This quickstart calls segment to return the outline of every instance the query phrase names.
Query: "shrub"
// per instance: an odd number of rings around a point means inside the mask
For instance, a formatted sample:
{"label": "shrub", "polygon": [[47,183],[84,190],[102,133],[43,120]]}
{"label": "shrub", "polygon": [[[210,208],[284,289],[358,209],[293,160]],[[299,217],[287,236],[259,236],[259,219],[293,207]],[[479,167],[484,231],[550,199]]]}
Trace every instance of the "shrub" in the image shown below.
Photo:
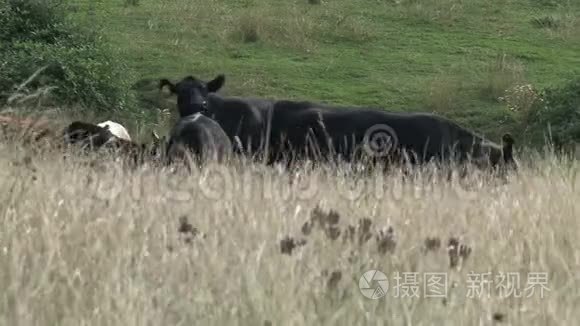
{"label": "shrub", "polygon": [[260,37],[260,30],[264,22],[260,17],[260,16],[254,13],[249,13],[251,14],[241,16],[239,20],[239,31],[238,29],[239,36],[244,42],[249,43],[253,43],[258,41]]}
{"label": "shrub", "polygon": [[504,96],[499,98],[501,102],[502,101],[507,105],[509,110],[515,112],[525,115],[527,115],[532,108],[539,102],[543,102],[543,100],[538,93],[538,91],[530,84],[523,84],[521,85],[517,85],[506,90]]}
{"label": "shrub", "polygon": [[574,143],[580,142],[580,77],[575,79],[560,87],[553,87],[543,90],[540,95],[543,101],[538,101],[526,112],[522,116],[522,122],[525,126],[524,133],[529,142],[542,145],[547,137],[551,137],[551,140],[556,147],[568,146]]}
{"label": "shrub", "polygon": [[64,12],[63,3],[55,0],[0,0],[0,27],[0,39],[4,42],[13,42],[19,40],[27,40],[46,43],[52,43],[56,40],[67,36],[66,18]]}
{"label": "shrub", "polygon": [[139,0],[125,0],[125,6],[138,6],[139,4]]}
{"label": "shrub", "polygon": [[534,17],[531,21],[533,25],[539,28],[550,28],[554,29],[560,27],[561,23],[560,19],[559,18],[552,15],[546,15],[546,16],[535,18]]}
{"label": "shrub", "polygon": [[0,90],[4,96],[9,95],[13,90],[14,85],[19,84],[41,67],[47,66],[39,78],[29,85],[37,87],[46,84],[56,87],[51,98],[60,104],[79,104],[101,111],[132,109],[135,105],[135,99],[130,87],[132,78],[125,62],[105,43],[95,26],[91,26],[92,32],[67,19],[65,2],[61,0],[0,0],[0,63],[1,70],[0,79]]}

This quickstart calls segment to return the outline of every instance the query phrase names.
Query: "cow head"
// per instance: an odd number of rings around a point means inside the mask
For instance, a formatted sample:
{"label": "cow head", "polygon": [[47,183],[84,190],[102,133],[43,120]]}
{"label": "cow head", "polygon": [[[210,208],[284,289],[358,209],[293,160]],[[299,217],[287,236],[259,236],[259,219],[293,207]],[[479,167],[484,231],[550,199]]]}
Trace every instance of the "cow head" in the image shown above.
{"label": "cow head", "polygon": [[160,80],[159,88],[162,89],[167,85],[171,93],[177,95],[177,104],[180,115],[182,117],[188,116],[199,112],[206,113],[209,108],[208,99],[210,93],[215,93],[224,85],[225,79],[225,75],[221,74],[211,81],[205,82],[192,76],[188,76],[175,84],[165,78]]}

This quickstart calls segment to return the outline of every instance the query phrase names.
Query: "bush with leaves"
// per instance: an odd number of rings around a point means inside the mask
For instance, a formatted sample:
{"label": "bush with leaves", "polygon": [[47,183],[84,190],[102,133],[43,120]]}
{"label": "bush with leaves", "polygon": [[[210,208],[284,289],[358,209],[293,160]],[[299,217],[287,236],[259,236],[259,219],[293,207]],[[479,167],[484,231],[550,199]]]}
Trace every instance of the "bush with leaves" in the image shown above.
{"label": "bush with leaves", "polygon": [[522,122],[525,128],[524,135],[528,142],[540,145],[544,145],[546,140],[553,142],[556,147],[567,146],[580,142],[580,78],[576,78],[560,87],[554,87],[543,90],[540,95],[543,101],[537,101],[535,105],[523,115]]}
{"label": "bush with leaves", "polygon": [[37,87],[48,84],[56,87],[52,94],[55,101],[61,104],[79,104],[99,111],[130,110],[135,107],[136,100],[131,89],[132,75],[123,59],[115,53],[114,49],[105,43],[95,26],[90,30],[86,29],[67,18],[67,2],[62,0],[0,0],[0,86],[1,98],[9,95],[15,86],[24,81],[38,69],[47,66],[38,79],[29,86]]}

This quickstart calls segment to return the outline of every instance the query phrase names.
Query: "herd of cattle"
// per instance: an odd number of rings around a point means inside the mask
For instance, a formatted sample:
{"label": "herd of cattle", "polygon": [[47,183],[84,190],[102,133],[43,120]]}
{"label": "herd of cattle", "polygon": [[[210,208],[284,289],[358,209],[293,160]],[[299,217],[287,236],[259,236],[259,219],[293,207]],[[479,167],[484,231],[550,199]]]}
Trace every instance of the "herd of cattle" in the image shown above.
{"label": "herd of cattle", "polygon": [[396,113],[377,108],[345,107],[301,101],[280,100],[221,96],[217,93],[225,83],[225,75],[220,75],[208,82],[189,76],[176,83],[161,78],[159,86],[160,90],[166,87],[176,96],[179,119],[166,137],[161,138],[153,132],[153,141],[149,144],[139,144],[133,141],[125,128],[120,124],[110,121],[98,124],[76,121],[67,126],[64,131],[64,144],[82,144],[94,149],[111,148],[119,149],[135,163],[161,159],[167,165],[187,156],[200,163],[208,159],[226,160],[233,155],[248,155],[269,163],[280,162],[298,162],[304,159],[319,161],[371,162],[387,164],[404,161],[413,164],[419,164],[431,161],[464,163],[469,160],[479,166],[495,168],[499,166],[516,168],[513,153],[514,140],[508,133],[503,136],[499,145],[445,118],[429,113]]}

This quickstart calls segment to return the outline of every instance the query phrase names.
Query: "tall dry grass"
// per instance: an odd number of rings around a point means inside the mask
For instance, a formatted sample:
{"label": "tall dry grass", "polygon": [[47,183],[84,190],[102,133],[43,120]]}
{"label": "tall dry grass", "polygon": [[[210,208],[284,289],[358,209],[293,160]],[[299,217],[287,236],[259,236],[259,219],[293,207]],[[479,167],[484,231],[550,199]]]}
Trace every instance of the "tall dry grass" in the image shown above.
{"label": "tall dry grass", "polygon": [[[150,168],[128,171],[106,160],[49,152],[34,155],[17,143],[1,142],[0,147],[0,284],[0,324],[7,325],[350,325],[386,324],[489,325],[499,320],[512,325],[574,325],[578,319],[580,245],[575,241],[579,231],[578,164],[546,159],[529,168],[525,163],[520,173],[503,182],[492,182],[475,173],[464,182],[448,183],[420,175],[404,182],[401,174],[353,176],[339,170],[305,169],[297,174],[240,161],[222,165],[210,165],[191,176]],[[533,273],[547,273],[547,280],[538,282],[550,288],[540,298],[539,285],[532,297],[504,297],[494,291],[474,296],[475,275],[493,272],[491,290],[501,283],[495,278],[502,273],[518,273],[523,291]],[[386,296],[375,301],[362,296],[358,286],[362,273],[375,268],[387,274],[389,286]],[[447,298],[426,298],[423,291],[424,273],[446,273]],[[417,281],[419,298],[404,298],[395,278],[396,273],[404,273],[411,294]],[[448,250],[447,245],[451,238],[457,239],[456,250]],[[306,224],[315,210],[319,224]],[[366,217],[372,224],[368,231],[363,231]],[[338,214],[326,214],[331,208]]]}
{"label": "tall dry grass", "polygon": [[536,27],[543,30],[546,33],[552,38],[570,42],[576,42],[580,39],[579,35],[580,27],[580,21],[578,18],[578,14],[575,10],[572,4],[573,2],[569,0],[565,0],[558,3],[549,10],[543,11],[538,15],[531,19],[531,23]]}
{"label": "tall dry grass", "polygon": [[464,16],[464,12],[472,3],[462,0],[395,0],[394,3],[400,7],[401,13],[407,16],[427,22],[434,22],[443,25],[449,26],[453,24]]}
{"label": "tall dry grass", "polygon": [[424,101],[427,107],[432,111],[444,114],[452,112],[461,108],[461,95],[465,86],[467,78],[458,74],[440,73],[432,79],[428,84],[429,90],[425,97]]}
{"label": "tall dry grass", "polygon": [[[180,45],[189,50],[197,51],[198,44],[191,44],[191,35],[205,37],[208,29],[226,48],[238,48],[240,44],[260,42],[278,47],[310,53],[317,51],[319,42],[333,38],[339,38],[352,42],[366,42],[376,37],[376,32],[366,17],[349,9],[352,3],[347,1],[327,2],[317,4],[306,1],[276,2],[261,0],[241,1],[234,6],[226,1],[178,0],[170,2],[149,1],[151,13],[163,12],[172,18],[170,22],[163,18],[152,13],[147,23],[150,30],[170,28],[174,33],[171,40],[174,45]],[[350,6],[345,9],[345,2]]]}
{"label": "tall dry grass", "polygon": [[482,97],[491,101],[501,101],[501,98],[505,96],[507,91],[511,88],[519,85],[526,84],[525,66],[518,60],[504,53],[496,57],[494,61],[490,62],[487,66],[483,74],[483,79],[480,92]]}

